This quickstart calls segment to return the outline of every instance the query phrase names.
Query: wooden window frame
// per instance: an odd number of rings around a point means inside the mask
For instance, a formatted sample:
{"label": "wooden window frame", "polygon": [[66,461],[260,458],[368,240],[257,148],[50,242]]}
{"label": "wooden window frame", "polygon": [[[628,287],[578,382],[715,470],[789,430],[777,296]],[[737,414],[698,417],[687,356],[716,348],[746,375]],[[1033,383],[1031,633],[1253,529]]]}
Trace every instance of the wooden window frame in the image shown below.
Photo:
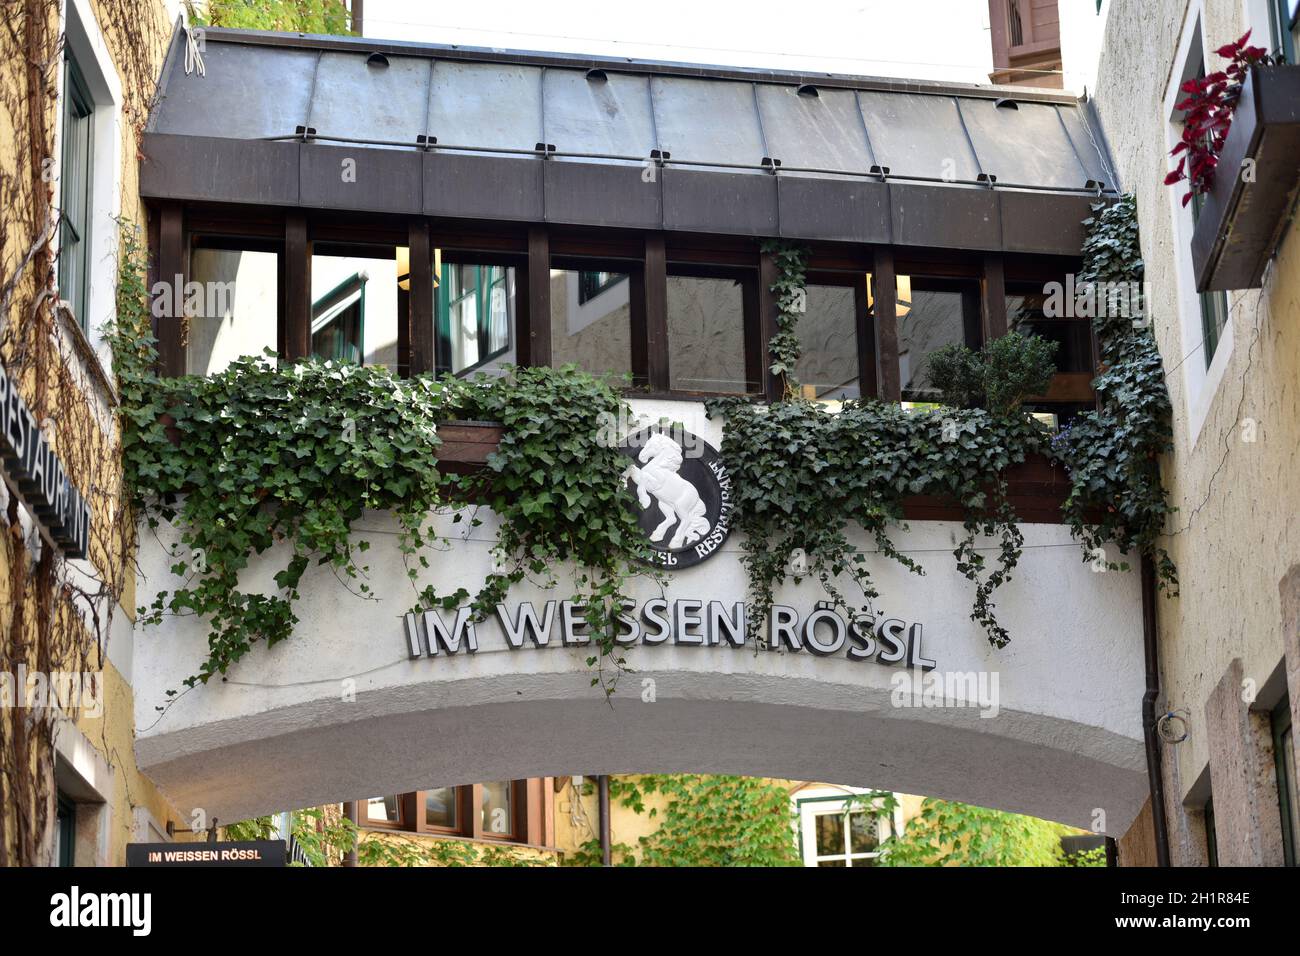
{"label": "wooden window frame", "polygon": [[546,839],[547,819],[550,814],[547,777],[510,780],[510,832],[506,834],[492,833],[484,828],[482,818],[483,783],[453,786],[457,801],[456,824],[452,827],[432,825],[426,821],[424,810],[427,790],[413,791],[397,795],[399,814],[398,822],[371,820],[368,816],[368,797],[357,801],[359,826],[386,832],[399,832],[509,844],[543,845]]}

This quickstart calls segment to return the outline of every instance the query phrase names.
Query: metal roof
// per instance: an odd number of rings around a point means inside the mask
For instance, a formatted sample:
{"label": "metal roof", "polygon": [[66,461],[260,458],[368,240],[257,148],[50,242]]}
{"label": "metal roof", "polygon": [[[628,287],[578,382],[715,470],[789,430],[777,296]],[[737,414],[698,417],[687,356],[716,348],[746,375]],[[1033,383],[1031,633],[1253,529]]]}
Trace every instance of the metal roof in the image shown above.
{"label": "metal roof", "polygon": [[[1034,235],[1006,237],[1006,216],[1050,214],[1115,191],[1103,141],[1084,104],[1067,95],[1044,91],[403,43],[370,39],[210,29],[204,33],[203,72],[185,70],[184,37],[175,36],[146,136],[142,186],[146,196],[358,209],[440,216],[576,223],[713,232],[996,248],[1034,245]],[[339,163],[350,156],[357,163],[357,180],[340,189]],[[925,212],[952,241],[933,241],[915,215]],[[1064,244],[1078,252],[1073,230]]]}

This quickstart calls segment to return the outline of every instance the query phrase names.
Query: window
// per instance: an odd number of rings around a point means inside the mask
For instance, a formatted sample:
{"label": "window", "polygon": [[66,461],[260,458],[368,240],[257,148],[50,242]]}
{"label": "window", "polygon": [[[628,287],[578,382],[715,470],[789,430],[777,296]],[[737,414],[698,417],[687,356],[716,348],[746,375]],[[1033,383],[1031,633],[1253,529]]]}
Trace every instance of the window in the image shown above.
{"label": "window", "polygon": [[60,181],[60,240],[58,262],[58,280],[60,297],[70,303],[74,314],[83,329],[88,329],[87,296],[89,281],[90,227],[94,104],[82,73],[71,53],[65,53],[62,119],[62,147]]}
{"label": "window", "polygon": [[443,262],[436,294],[436,342],[438,371],[460,375],[482,370],[495,360],[499,364],[511,348],[514,319],[515,271],[512,267],[486,264]]}
{"label": "window", "polygon": [[[1213,292],[1199,293],[1204,361],[1207,369],[1212,362],[1228,318],[1228,308],[1226,292],[1221,291]],[[1191,201],[1194,225],[1198,220],[1205,203],[1204,194],[1196,193]]]}
{"label": "window", "polygon": [[1094,376],[1090,317],[1080,318],[1066,315],[1047,315],[1048,293],[1044,282],[1008,281],[1006,287],[1007,330],[1028,336],[1033,335],[1058,344],[1055,359],[1056,372],[1045,395],[1038,401],[1025,403],[1025,408],[1054,431],[1067,424],[1079,413],[1096,408],[1091,382]]}
{"label": "window", "polygon": [[432,789],[393,796],[371,798],[360,803],[360,822],[364,826],[440,835],[519,842],[543,843],[541,832],[529,833],[530,811],[543,799],[543,780],[512,780]]}
{"label": "window", "polygon": [[1207,854],[1207,864],[1211,867],[1219,867],[1219,862],[1217,847],[1217,840],[1215,818],[1212,798],[1206,801],[1203,813]]}
{"label": "window", "polygon": [[367,278],[366,273],[356,273],[313,303],[311,337],[312,354],[320,358],[361,364],[363,357],[365,322],[365,298]]}
{"label": "window", "polygon": [[750,360],[750,354],[757,355],[757,329],[745,319],[748,313],[756,316],[756,308],[747,308],[747,301],[756,298],[757,276],[753,271],[671,270],[667,280],[667,316],[669,359],[669,388],[674,391],[706,393],[741,394],[759,392],[762,387],[761,363]]}
{"label": "window", "polygon": [[403,274],[410,271],[405,248],[380,245],[315,242],[311,261],[311,292],[312,296],[311,349],[313,355],[319,358],[365,365],[379,365],[394,371],[399,369],[399,318],[407,315],[408,275],[403,289]]}
{"label": "window", "polygon": [[603,377],[616,387],[624,387],[632,381],[632,330],[633,326],[629,274],[624,272],[556,268],[551,270],[550,306],[551,310],[552,363],[556,367],[572,364],[592,374]]}
{"label": "window", "polygon": [[1282,54],[1288,63],[1295,64],[1299,62],[1300,46],[1300,0],[1270,0],[1270,28],[1271,32],[1270,45],[1273,50]]}
{"label": "window", "polygon": [[822,867],[853,867],[874,866],[880,854],[880,846],[893,831],[895,823],[886,816],[873,811],[850,795],[811,796],[797,800],[801,850],[805,866]]}
{"label": "window", "polygon": [[628,278],[626,274],[614,272],[596,271],[580,271],[578,285],[578,301],[580,305],[592,300],[602,293]]}
{"label": "window", "polygon": [[1285,866],[1299,866],[1297,840],[1300,836],[1300,792],[1297,788],[1297,778],[1292,718],[1289,697],[1285,695],[1272,712],[1271,721],[1280,813],[1281,817]]}
{"label": "window", "polygon": [[810,282],[806,287],[805,310],[797,325],[801,353],[794,372],[805,398],[820,400],[837,400],[860,397],[858,337],[858,312],[856,290],[852,284],[840,285],[815,284]]}
{"label": "window", "polygon": [[175,290],[159,321],[178,321],[182,314],[188,325],[187,374],[208,375],[222,371],[235,359],[246,356],[261,356],[266,348],[278,353],[280,340],[280,253],[276,243],[214,237],[200,237],[191,252],[189,280],[184,290]]}
{"label": "window", "polygon": [[72,801],[60,792],[57,796],[57,814],[55,836],[55,865],[62,867],[70,867],[74,865],[76,807]]}
{"label": "window", "polygon": [[899,378],[903,402],[933,402],[938,400],[938,391],[929,378],[928,357],[940,347],[960,343],[978,350],[982,337],[978,280],[943,279],[898,275],[897,280],[897,315]]}

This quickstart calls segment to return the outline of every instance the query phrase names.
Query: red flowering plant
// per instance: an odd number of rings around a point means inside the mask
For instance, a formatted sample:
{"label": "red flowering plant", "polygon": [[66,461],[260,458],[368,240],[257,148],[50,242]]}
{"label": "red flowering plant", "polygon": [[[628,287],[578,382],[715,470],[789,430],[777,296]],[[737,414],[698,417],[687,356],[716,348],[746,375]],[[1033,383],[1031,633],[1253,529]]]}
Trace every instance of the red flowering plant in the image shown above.
{"label": "red flowering plant", "polygon": [[1213,184],[1219,154],[1225,142],[1248,69],[1253,65],[1269,63],[1270,59],[1266,48],[1247,45],[1251,30],[1240,38],[1215,50],[1217,55],[1230,61],[1225,69],[1185,81],[1179,89],[1187,96],[1175,108],[1185,113],[1181,140],[1171,151],[1171,155],[1179,156],[1177,165],[1165,178],[1165,185],[1174,185],[1183,180],[1188,181],[1189,189],[1182,202],[1185,207],[1193,195],[1207,192]]}

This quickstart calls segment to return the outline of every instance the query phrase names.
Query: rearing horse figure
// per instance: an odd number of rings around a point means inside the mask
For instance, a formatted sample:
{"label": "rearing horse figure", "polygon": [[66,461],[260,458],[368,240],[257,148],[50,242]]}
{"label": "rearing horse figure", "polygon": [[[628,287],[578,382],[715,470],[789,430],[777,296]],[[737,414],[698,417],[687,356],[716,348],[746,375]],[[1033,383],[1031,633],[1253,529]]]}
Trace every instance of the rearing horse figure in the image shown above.
{"label": "rearing horse figure", "polygon": [[706,517],[706,507],[694,485],[677,474],[683,462],[683,453],[680,445],[670,437],[662,433],[655,433],[647,441],[637,458],[644,467],[629,466],[628,472],[637,487],[637,496],[642,509],[649,509],[653,495],[664,518],[649,537],[652,542],[659,542],[671,526],[677,522],[677,528],[668,545],[672,550],[695,543],[712,529]]}

